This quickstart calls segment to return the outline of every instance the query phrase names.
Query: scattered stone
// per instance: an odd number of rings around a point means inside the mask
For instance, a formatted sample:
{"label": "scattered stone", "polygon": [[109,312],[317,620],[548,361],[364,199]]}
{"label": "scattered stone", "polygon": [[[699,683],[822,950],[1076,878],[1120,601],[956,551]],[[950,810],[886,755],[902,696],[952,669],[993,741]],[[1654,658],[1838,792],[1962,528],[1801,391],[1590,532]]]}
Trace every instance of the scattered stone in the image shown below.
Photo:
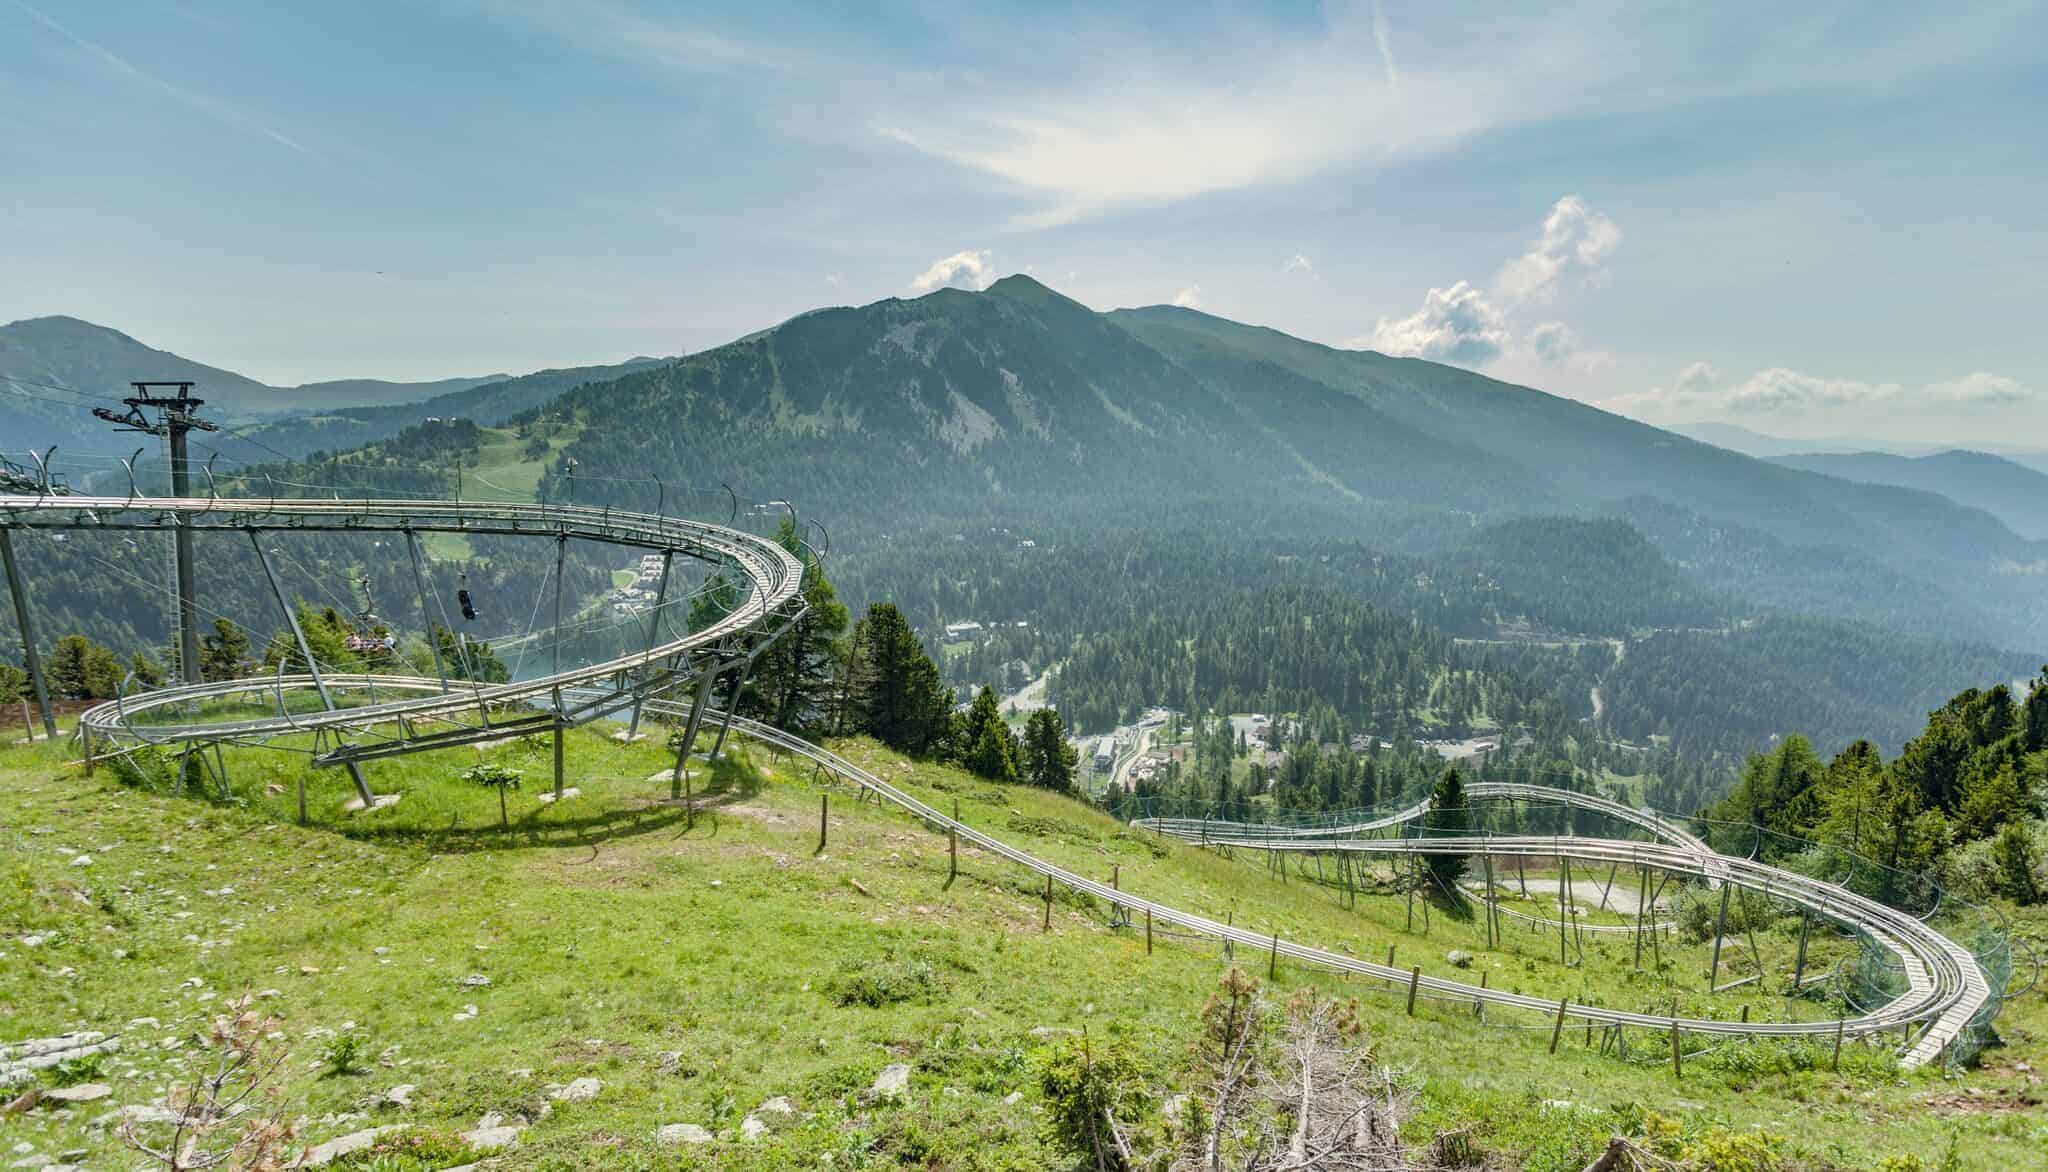
{"label": "scattered stone", "polygon": [[459,1022],[473,1020],[479,1015],[478,1007],[473,1004],[466,1004],[461,1011],[453,1015],[453,1020]]}
{"label": "scattered stone", "polygon": [[382,1095],[376,1105],[389,1108],[408,1109],[412,1106],[411,1096],[417,1089],[416,1084],[401,1084],[391,1088]]}
{"label": "scattered stone", "polygon": [[[571,786],[564,789],[560,796],[564,800],[580,796],[580,788]],[[551,790],[540,795],[538,800],[543,804],[551,804],[557,800],[555,793]]]}
{"label": "scattered stone", "polygon": [[884,1067],[876,1077],[868,1093],[871,1100],[900,1099],[906,1093],[912,1069],[908,1064],[896,1063]]}
{"label": "scattered stone", "polygon": [[750,1140],[757,1139],[770,1132],[786,1126],[795,1121],[796,1109],[787,1096],[775,1096],[763,1102],[743,1119],[741,1127],[742,1136]]}
{"label": "scattered stone", "polygon": [[151,1105],[128,1105],[95,1118],[87,1126],[96,1130],[121,1124],[132,1124],[138,1126],[158,1124],[173,1124],[179,1121],[180,1115],[176,1112],[163,1107]]}
{"label": "scattered stone", "polygon": [[500,1125],[487,1128],[480,1128],[461,1133],[461,1137],[471,1148],[479,1150],[495,1150],[507,1147],[516,1143],[522,1129],[515,1125]]}
{"label": "scattered stone", "polygon": [[699,1125],[690,1123],[676,1123],[662,1126],[657,1130],[655,1138],[657,1142],[664,1145],[703,1144],[713,1142],[714,1137],[711,1132]]}
{"label": "scattered stone", "polygon": [[[1013,1091],[1002,1100],[1003,1104],[1007,1106],[1014,1106],[1023,1100],[1023,1094],[1019,1091]],[[1169,1106],[1171,1106],[1171,1100],[1169,1100]]]}
{"label": "scattered stone", "polygon": [[321,971],[319,967],[311,965],[306,965],[302,964],[299,968],[300,975],[305,976],[318,975]]}
{"label": "scattered stone", "polygon": [[41,1169],[54,1165],[55,1161],[54,1157],[46,1154],[32,1154],[15,1161],[8,1166],[12,1169]]}
{"label": "scattered stone", "polygon": [[602,1082],[595,1078],[585,1077],[576,1079],[552,1095],[555,1100],[563,1102],[588,1102],[594,1100],[602,1090]]}
{"label": "scattered stone", "polygon": [[657,1072],[662,1075],[667,1076],[679,1075],[682,1070],[683,1055],[681,1051],[668,1051],[657,1054]]}
{"label": "scattered stone", "polygon": [[373,949],[373,954],[377,956],[385,956],[389,954],[389,948],[384,946],[378,946]]}
{"label": "scattered stone", "polygon": [[1029,1031],[1029,1035],[1036,1039],[1043,1040],[1063,1036],[1077,1036],[1079,1031],[1068,1028],[1044,1026],[1038,1026]]}
{"label": "scattered stone", "polygon": [[258,999],[268,1000],[278,998],[282,996],[281,990],[273,988],[260,991],[257,995]]}
{"label": "scattered stone", "polygon": [[459,981],[459,987],[468,988],[492,988],[492,978],[482,974],[473,974]]}
{"label": "scattered stone", "polygon": [[91,856],[86,854],[81,854],[71,858],[70,865],[74,867],[89,867],[94,864]]}
{"label": "scattered stone", "polygon": [[109,1085],[102,1083],[88,1083],[45,1090],[42,1097],[48,1101],[71,1104],[97,1101],[111,1095],[112,1091]]}
{"label": "scattered stone", "polygon": [[403,1130],[405,1125],[388,1125],[350,1133],[327,1141],[309,1150],[302,1161],[302,1166],[311,1167],[322,1166],[343,1156],[366,1150],[374,1144],[378,1138],[387,1133]]}
{"label": "scattered stone", "polygon": [[[374,810],[387,808],[397,805],[402,798],[402,794],[390,794],[386,795],[374,795],[370,809]],[[349,799],[342,807],[343,811],[349,813],[361,812],[366,809],[360,795]]]}
{"label": "scattered stone", "polygon": [[1467,968],[1471,965],[1473,958],[1470,953],[1455,949],[1447,952],[1445,959],[1452,966],[1460,968]]}

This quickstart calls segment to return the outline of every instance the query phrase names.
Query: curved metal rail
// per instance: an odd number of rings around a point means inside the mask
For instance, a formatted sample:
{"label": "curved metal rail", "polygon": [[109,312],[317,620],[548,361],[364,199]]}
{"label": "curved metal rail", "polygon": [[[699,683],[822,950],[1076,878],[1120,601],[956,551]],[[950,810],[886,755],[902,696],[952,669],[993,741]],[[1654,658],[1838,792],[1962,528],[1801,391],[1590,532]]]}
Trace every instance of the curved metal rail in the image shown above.
{"label": "curved metal rail", "polygon": [[[1559,1013],[1583,1023],[1730,1037],[1829,1038],[1838,1032],[1856,1038],[1925,1024],[1924,1032],[1901,1055],[1908,1067],[1935,1059],[1989,999],[1989,990],[1971,955],[1914,917],[1830,884],[1770,866],[1673,845],[1584,838],[1473,837],[1420,840],[1215,840],[1210,843],[1254,849],[1519,854],[1545,853],[1648,866],[1706,878],[1716,875],[1787,898],[1875,938],[1898,957],[1908,977],[1908,990],[1888,1003],[1854,1017],[1814,1022],[1748,1023],[1654,1015],[1550,1000],[1428,976],[1414,978],[1420,990],[1464,1004],[1488,1004],[1540,1014]],[[1331,970],[1402,985],[1410,983],[1412,972],[1260,934],[1140,897],[1049,863],[936,810],[840,756],[774,727],[737,717],[733,730],[811,761],[941,830],[1074,890],[1168,925]],[[682,706],[650,701],[649,709],[677,713]]]}
{"label": "curved metal rail", "polygon": [[[21,529],[122,530],[392,532],[522,535],[595,541],[683,555],[734,567],[745,591],[730,613],[703,629],[612,659],[505,684],[463,686],[350,708],[225,721],[150,724],[149,740],[188,742],[255,739],[312,732],[340,734],[380,724],[395,724],[401,746],[447,743],[416,733],[415,724],[479,712],[530,704],[571,688],[602,686],[613,701],[648,695],[685,677],[716,670],[747,655],[746,645],[771,638],[802,610],[803,562],[776,541],[729,527],[656,514],[574,505],[452,500],[84,497],[80,496],[0,496],[0,527]],[[81,715],[88,736],[116,738],[136,729],[135,717],[250,688],[248,680],[164,688],[135,699],[103,703]],[[369,753],[343,750],[323,755],[322,763],[339,763]],[[285,682],[302,687],[311,677],[295,677]]]}

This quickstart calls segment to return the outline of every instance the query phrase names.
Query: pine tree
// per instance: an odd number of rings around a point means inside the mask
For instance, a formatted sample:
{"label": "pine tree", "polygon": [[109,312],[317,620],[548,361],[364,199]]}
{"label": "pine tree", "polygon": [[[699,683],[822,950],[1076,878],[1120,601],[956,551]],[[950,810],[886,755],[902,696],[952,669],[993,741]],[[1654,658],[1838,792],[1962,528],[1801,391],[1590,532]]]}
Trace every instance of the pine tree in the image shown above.
{"label": "pine tree", "polygon": [[248,658],[250,642],[247,634],[227,618],[215,618],[213,633],[201,635],[200,668],[202,678],[210,682],[237,678],[241,674],[243,662]]}
{"label": "pine tree", "polygon": [[[1430,837],[1456,837],[1467,833],[1470,824],[1462,775],[1454,765],[1443,772],[1432,791],[1431,806],[1425,825]],[[1467,857],[1461,854],[1433,854],[1426,857],[1428,869],[1434,878],[1440,894],[1450,899],[1466,870]]]}
{"label": "pine tree", "polygon": [[911,628],[894,603],[872,603],[855,634],[860,656],[853,668],[851,686],[855,728],[898,750],[921,755],[943,746],[951,725],[951,695]]}
{"label": "pine tree", "polygon": [[849,613],[815,559],[811,558],[799,539],[793,522],[785,517],[777,539],[787,549],[806,560],[805,612],[760,655],[740,704],[741,711],[786,729],[801,731],[816,726],[824,719],[832,689],[834,671],[844,653],[838,642],[849,626]]}
{"label": "pine tree", "polygon": [[2035,851],[2032,837],[2025,822],[2017,818],[2004,824],[1993,844],[1993,858],[1999,877],[2001,893],[2018,904],[2025,905],[2037,902],[2040,897],[2039,885],[2034,875]]}
{"label": "pine tree", "polygon": [[1049,707],[1036,710],[1027,721],[1023,741],[1023,779],[1038,787],[1064,793],[1073,791],[1077,770],[1078,752],[1067,740],[1064,726],[1058,711]]}
{"label": "pine tree", "polygon": [[966,716],[958,741],[963,763],[977,775],[1002,783],[1013,783],[1018,780],[1018,750],[1015,738],[1001,717],[998,701],[991,687],[983,686]]}

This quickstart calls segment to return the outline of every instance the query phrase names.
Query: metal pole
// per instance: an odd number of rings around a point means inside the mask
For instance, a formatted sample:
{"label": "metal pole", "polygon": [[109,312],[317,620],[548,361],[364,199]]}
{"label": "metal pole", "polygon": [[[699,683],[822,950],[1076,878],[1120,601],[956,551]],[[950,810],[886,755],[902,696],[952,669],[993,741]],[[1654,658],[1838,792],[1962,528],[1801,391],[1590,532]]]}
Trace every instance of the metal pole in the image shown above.
{"label": "metal pole", "polygon": [[1495,948],[1496,940],[1494,933],[1495,921],[1495,892],[1491,853],[1482,856],[1487,887],[1485,916],[1486,914],[1487,944],[1489,949]]}
{"label": "metal pole", "polygon": [[1722,940],[1732,884],[1724,880],[1722,886],[1723,893],[1716,924],[1714,946],[1712,952],[1709,989],[1710,993],[1718,991],[1718,969],[1722,946]]}
{"label": "metal pole", "polygon": [[561,673],[563,572],[565,564],[567,534],[563,532],[558,535],[558,553],[555,571],[555,589],[554,594],[552,675]]}
{"label": "metal pole", "polygon": [[438,638],[428,605],[428,596],[425,588],[421,557],[415,532],[409,527],[405,530],[413,575],[418,596],[422,621],[432,655],[442,694],[449,693],[449,684],[438,642]]}
{"label": "metal pole", "polygon": [[716,666],[706,669],[700,678],[696,694],[693,700],[681,745],[678,752],[678,776],[683,770],[685,760],[692,747],[701,725],[702,715],[708,699],[716,681]]}
{"label": "metal pole", "polygon": [[1792,990],[1796,991],[1800,987],[1806,958],[1810,921],[1810,914],[1802,907],[1801,924]]}
{"label": "metal pole", "polygon": [[720,755],[737,713],[737,707],[746,681],[754,661],[752,658],[743,661],[735,677],[719,732],[709,755],[709,760],[716,760]]}
{"label": "metal pole", "polygon": [[[650,612],[646,641],[646,650],[650,653],[657,639],[662,608],[665,604],[674,552],[668,549],[664,554],[655,604]],[[628,733],[628,741],[636,736],[642,710],[643,697],[636,692]]]}
{"label": "metal pole", "polygon": [[20,575],[12,544],[11,530],[0,527],[0,557],[4,557],[5,574],[13,602],[24,653],[24,661],[47,738],[54,740],[56,735],[55,723],[32,621],[29,596]]}
{"label": "metal pole", "polygon": [[[174,540],[175,577],[178,600],[181,673],[188,684],[202,683],[199,659],[198,615],[191,530],[183,513],[175,515]],[[186,428],[175,419],[169,419],[167,428],[170,453],[172,496],[183,499],[190,495]]]}
{"label": "metal pole", "polygon": [[[272,593],[305,660],[324,708],[334,712],[335,706],[294,611],[286,600],[262,543],[262,532],[252,528],[248,532]],[[375,806],[375,797],[370,790],[357,763],[349,760],[345,765],[366,811]]]}
{"label": "metal pole", "polygon": [[1636,918],[1634,937],[1634,968],[1640,969],[1645,909],[1645,901],[1648,896],[1648,868],[1646,863],[1639,868],[1638,908]]}
{"label": "metal pole", "polygon": [[553,745],[554,797],[558,803],[562,798],[564,793],[564,739],[565,721],[563,716],[561,690],[557,687],[553,692],[554,718],[552,727],[553,737]]}

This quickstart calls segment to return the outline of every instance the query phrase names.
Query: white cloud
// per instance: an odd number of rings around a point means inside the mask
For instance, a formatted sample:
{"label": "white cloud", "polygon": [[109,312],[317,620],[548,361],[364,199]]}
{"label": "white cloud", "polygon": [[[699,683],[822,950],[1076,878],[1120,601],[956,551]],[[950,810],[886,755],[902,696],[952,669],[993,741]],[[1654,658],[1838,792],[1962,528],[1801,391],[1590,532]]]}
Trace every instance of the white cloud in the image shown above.
{"label": "white cloud", "polygon": [[1179,307],[1194,309],[1198,309],[1202,304],[1199,285],[1192,285],[1180,289],[1172,299],[1172,304]]}
{"label": "white cloud", "polygon": [[1704,360],[1690,363],[1680,371],[1674,381],[1674,387],[1680,395],[1697,395],[1706,393],[1720,381],[1721,375],[1717,368]]}
{"label": "white cloud", "polygon": [[918,292],[926,292],[942,287],[953,287],[979,291],[985,287],[994,279],[989,250],[964,250],[934,262],[911,282],[911,287]]}
{"label": "white cloud", "polygon": [[1694,362],[1680,371],[1669,387],[1657,386],[1608,399],[1601,405],[1624,413],[1670,416],[1680,412],[1701,410],[1739,414],[1818,415],[1841,409],[1918,411],[2005,407],[2034,400],[2038,393],[2013,378],[1979,371],[1958,378],[1919,385],[1818,376],[1782,367],[1765,368],[1732,385],[1722,387],[1719,372],[1707,362]]}
{"label": "white cloud", "polygon": [[1496,282],[1502,292],[1515,300],[1548,296],[1562,279],[1575,274],[1594,278],[1622,239],[1620,230],[1611,219],[1590,209],[1578,195],[1565,195],[1555,203],[1544,221],[1541,238],[1524,254],[1503,267]]}
{"label": "white cloud", "polygon": [[1984,372],[1975,372],[1958,379],[1933,384],[1927,389],[1933,398],[1950,402],[1983,405],[2009,405],[2029,401],[2036,397],[2037,392],[2012,378]]}
{"label": "white cloud", "polygon": [[1447,289],[1430,288],[1419,311],[1402,319],[1380,319],[1369,339],[1355,339],[1387,354],[1448,361],[1470,366],[1482,366],[1498,358],[1511,340],[1504,317],[1479,290],[1460,280]]}
{"label": "white cloud", "polygon": [[1314,275],[1315,269],[1312,261],[1302,253],[1296,253],[1283,263],[1283,272],[1293,272],[1298,271]]}
{"label": "white cloud", "polygon": [[842,274],[835,272],[828,272],[823,278],[823,282],[828,286],[836,288],[843,285],[844,279]]}
{"label": "white cloud", "polygon": [[1563,322],[1546,322],[1534,327],[1529,336],[1530,347],[1545,363],[1561,364],[1579,350],[1579,340],[1575,332]]}

